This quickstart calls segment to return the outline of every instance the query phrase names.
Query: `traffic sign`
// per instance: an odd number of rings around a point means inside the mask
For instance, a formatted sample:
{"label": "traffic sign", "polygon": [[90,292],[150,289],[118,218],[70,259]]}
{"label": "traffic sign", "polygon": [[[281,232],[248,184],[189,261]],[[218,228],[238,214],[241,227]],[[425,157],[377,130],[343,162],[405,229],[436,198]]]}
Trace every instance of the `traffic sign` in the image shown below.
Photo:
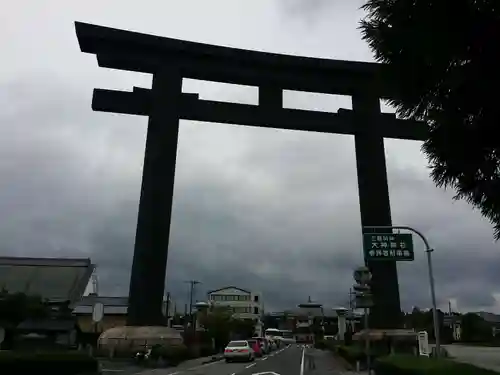
{"label": "traffic sign", "polygon": [[379,233],[363,233],[363,247],[365,259],[371,261],[414,261],[414,251],[412,234],[406,233],[401,234],[387,233],[383,234]]}
{"label": "traffic sign", "polygon": [[98,302],[93,306],[92,318],[93,322],[97,323],[101,321],[103,317],[104,313],[104,306],[102,303]]}

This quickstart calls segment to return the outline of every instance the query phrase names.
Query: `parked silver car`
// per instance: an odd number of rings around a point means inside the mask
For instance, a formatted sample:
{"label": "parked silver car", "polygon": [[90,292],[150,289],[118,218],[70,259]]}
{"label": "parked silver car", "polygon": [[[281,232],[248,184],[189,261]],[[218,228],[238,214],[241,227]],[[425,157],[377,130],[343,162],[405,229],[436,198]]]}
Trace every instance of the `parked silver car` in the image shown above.
{"label": "parked silver car", "polygon": [[253,361],[255,358],[255,354],[250,345],[248,341],[231,341],[227,346],[224,351],[224,355],[226,362],[236,361],[240,360],[241,361]]}

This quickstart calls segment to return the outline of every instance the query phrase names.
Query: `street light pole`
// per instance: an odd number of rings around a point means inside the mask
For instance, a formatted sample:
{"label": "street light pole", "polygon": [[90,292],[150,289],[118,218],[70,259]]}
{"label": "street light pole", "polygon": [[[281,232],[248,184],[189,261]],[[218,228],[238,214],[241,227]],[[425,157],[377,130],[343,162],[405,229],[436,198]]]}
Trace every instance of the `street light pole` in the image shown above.
{"label": "street light pole", "polygon": [[368,267],[364,266],[357,268],[354,272],[354,278],[357,283],[354,287],[356,298],[356,306],[365,308],[364,309],[365,343],[366,365],[367,371],[369,375],[371,374],[371,360],[370,345],[369,322],[369,306],[373,305],[370,283],[371,283],[372,276]]}
{"label": "street light pole", "polygon": [[435,357],[439,359],[440,353],[440,339],[439,320],[437,310],[437,306],[435,292],[435,284],[431,254],[434,250],[430,246],[426,238],[422,233],[415,229],[411,227],[407,226],[364,226],[363,229],[386,229],[390,230],[397,229],[408,230],[414,233],[420,237],[424,243],[426,249],[425,250],[427,257],[428,268],[431,297],[433,309],[433,320],[434,326],[435,344],[436,350]]}

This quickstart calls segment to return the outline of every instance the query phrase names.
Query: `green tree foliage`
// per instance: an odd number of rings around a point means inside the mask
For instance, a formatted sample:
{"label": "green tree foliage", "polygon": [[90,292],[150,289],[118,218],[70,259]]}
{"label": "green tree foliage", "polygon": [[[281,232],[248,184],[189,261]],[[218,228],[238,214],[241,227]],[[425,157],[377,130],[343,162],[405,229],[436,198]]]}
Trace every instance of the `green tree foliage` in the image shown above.
{"label": "green tree foliage", "polygon": [[493,337],[492,326],[482,318],[478,315],[474,313],[468,313],[463,315],[461,319],[461,340],[465,342],[485,342],[492,341]]}
{"label": "green tree foliage", "polygon": [[222,307],[212,307],[204,314],[200,318],[200,323],[206,330],[210,336],[214,339],[216,348],[221,348],[226,345],[229,340],[231,331],[231,317],[232,315],[230,310]]}
{"label": "green tree foliage", "polygon": [[[432,309],[424,311],[419,309],[418,307],[414,307],[411,313],[406,314],[404,318],[406,328],[414,329],[416,331],[428,331],[429,339],[433,340],[435,339],[434,330],[434,326],[433,313]],[[439,328],[441,333],[441,337],[444,338],[443,333],[446,331],[446,341],[451,341],[451,331],[445,330],[444,323],[444,313],[438,309],[438,320]]]}
{"label": "green tree foliage", "polygon": [[231,321],[231,333],[235,336],[244,338],[248,338],[254,336],[255,330],[255,324],[252,320],[234,319],[234,317]]}
{"label": "green tree foliage", "polygon": [[480,210],[484,216],[493,223],[496,240],[500,238],[500,140],[499,131],[500,107],[497,94],[500,87],[500,10],[499,0],[368,0],[363,8],[369,13],[360,26],[364,38],[373,50],[376,60],[388,64],[383,73],[385,82],[392,87],[397,96],[390,101],[401,117],[423,120],[429,124],[430,135],[422,147],[432,167],[431,177],[438,186],[456,190],[455,199],[464,199]]}
{"label": "green tree foliage", "polygon": [[213,306],[204,314],[199,317],[199,322],[207,331],[210,337],[214,339],[216,348],[222,348],[233,338],[248,338],[253,336],[255,331],[255,325],[253,321],[237,319],[234,318],[232,312],[229,308]]}

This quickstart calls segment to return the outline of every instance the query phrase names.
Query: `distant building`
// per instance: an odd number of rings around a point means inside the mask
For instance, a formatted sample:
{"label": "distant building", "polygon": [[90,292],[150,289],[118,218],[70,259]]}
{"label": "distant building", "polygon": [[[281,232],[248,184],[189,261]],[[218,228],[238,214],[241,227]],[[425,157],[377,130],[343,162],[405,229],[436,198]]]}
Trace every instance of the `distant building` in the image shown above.
{"label": "distant building", "polygon": [[[322,304],[314,302],[309,297],[307,302],[299,304],[296,309],[291,309],[279,312],[271,312],[265,317],[266,324],[265,329],[270,328],[277,328],[281,330],[292,330],[295,339],[299,342],[310,342],[314,339],[315,331],[321,332],[325,335],[336,335],[338,332],[338,321],[339,319],[337,309],[324,308]],[[346,309],[346,328],[354,332],[357,326],[360,326],[362,315]]]}
{"label": "distant building", "polygon": [[[76,303],[73,310],[73,314],[77,317],[78,325],[83,332],[103,332],[110,328],[127,325],[126,324],[128,309],[128,297],[119,297],[99,296],[93,293],[83,297],[80,301]],[[94,323],[92,316],[94,307],[97,303],[101,303],[103,306],[103,315],[102,320],[98,323]],[[169,316],[172,316],[173,305],[171,302],[167,303],[167,298],[165,297],[162,310],[164,315],[166,314],[167,307],[170,312]]]}
{"label": "distant building", "polygon": [[257,322],[261,322],[261,320],[263,309],[262,297],[260,293],[251,291],[233,286],[230,286],[214,290],[207,293],[208,303],[214,306],[226,307],[231,310],[233,316],[239,319],[251,319]]}

